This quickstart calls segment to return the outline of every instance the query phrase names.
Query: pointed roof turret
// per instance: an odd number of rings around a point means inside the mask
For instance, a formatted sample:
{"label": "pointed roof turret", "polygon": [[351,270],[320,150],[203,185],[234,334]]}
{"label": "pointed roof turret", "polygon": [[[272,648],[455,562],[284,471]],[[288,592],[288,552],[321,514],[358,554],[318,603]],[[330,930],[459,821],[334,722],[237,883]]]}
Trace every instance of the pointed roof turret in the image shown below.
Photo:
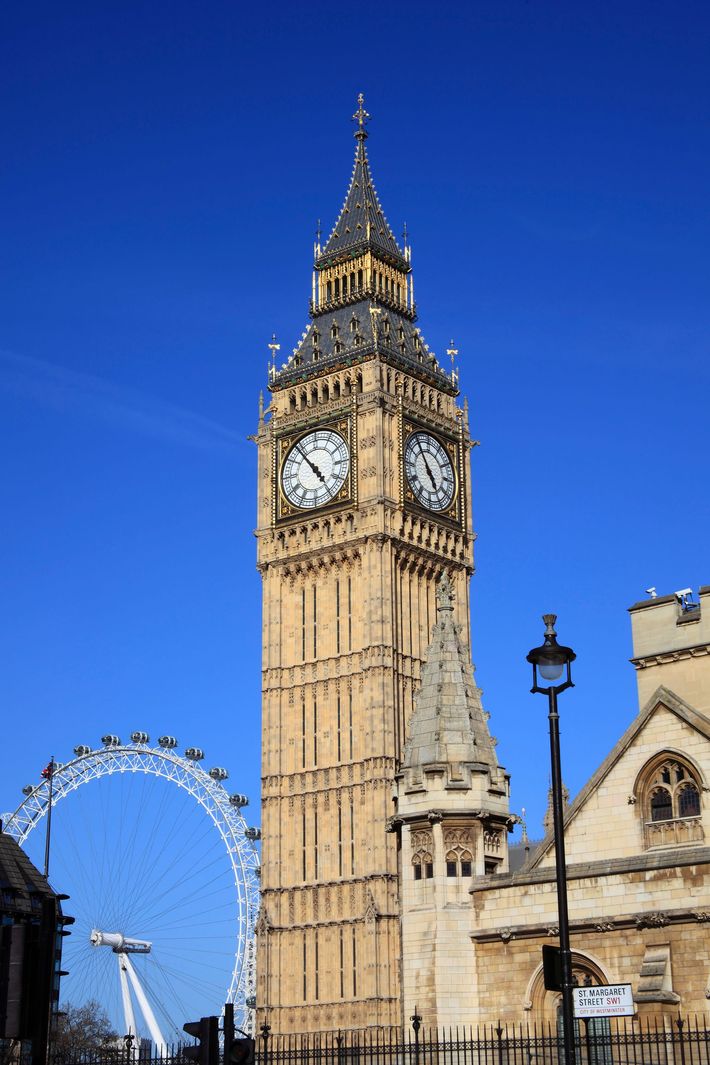
{"label": "pointed roof turret", "polygon": [[445,572],[437,585],[437,619],[422,671],[421,689],[416,699],[404,752],[403,769],[427,773],[427,767],[450,767],[452,779],[463,779],[464,766],[473,772],[486,772],[496,779],[500,773],[493,740],[488,729],[487,717],[481,703],[481,693],[475,683],[467,648],[460,638],[460,626],[454,622],[453,606],[454,594],[449,577]]}
{"label": "pointed roof turret", "polygon": [[364,97],[361,92],[358,97],[358,109],[352,117],[357,124],[355,158],[350,182],[342,209],[322,253],[317,257],[316,266],[322,266],[344,254],[358,254],[368,249],[381,255],[388,260],[394,260],[405,269],[409,268],[405,255],[398,245],[381,207],[372,178],[365,143],[368,136],[366,125],[370,117],[364,106]]}

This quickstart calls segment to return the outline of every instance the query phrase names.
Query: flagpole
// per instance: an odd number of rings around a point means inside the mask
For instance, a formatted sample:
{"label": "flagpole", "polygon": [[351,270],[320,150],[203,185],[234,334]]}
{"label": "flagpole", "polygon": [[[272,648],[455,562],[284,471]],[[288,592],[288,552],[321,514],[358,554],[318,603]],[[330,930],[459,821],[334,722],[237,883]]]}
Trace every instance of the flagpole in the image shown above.
{"label": "flagpole", "polygon": [[49,772],[49,798],[47,820],[46,831],[45,850],[44,877],[48,880],[49,868],[51,830],[52,805],[53,793],[54,757],[52,754],[48,768]]}

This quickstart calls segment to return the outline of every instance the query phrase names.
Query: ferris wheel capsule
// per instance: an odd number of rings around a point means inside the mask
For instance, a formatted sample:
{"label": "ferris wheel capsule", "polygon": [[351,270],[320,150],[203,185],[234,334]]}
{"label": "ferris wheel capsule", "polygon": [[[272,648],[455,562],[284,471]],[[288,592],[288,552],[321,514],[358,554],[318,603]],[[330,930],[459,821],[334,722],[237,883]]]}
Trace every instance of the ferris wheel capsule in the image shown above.
{"label": "ferris wheel capsule", "polygon": [[248,827],[250,828],[245,829],[245,833],[246,838],[252,841],[260,840],[261,836],[261,829],[253,827]]}
{"label": "ferris wheel capsule", "polygon": [[101,741],[106,747],[113,747],[120,746],[121,742],[120,738],[117,736],[112,734],[109,734],[102,736]]}
{"label": "ferris wheel capsule", "polygon": [[209,770],[209,776],[213,779],[217,781],[221,782],[227,779],[229,775],[228,771],[222,767],[215,767]]}
{"label": "ferris wheel capsule", "polygon": [[139,744],[149,744],[149,735],[145,732],[140,731],[136,731],[131,733],[131,742]]}
{"label": "ferris wheel capsule", "polygon": [[239,808],[245,807],[249,805],[249,798],[244,794],[236,793],[229,796],[229,801],[232,806]]}
{"label": "ferris wheel capsule", "polygon": [[91,753],[92,748],[87,745],[81,744],[74,747],[74,754],[78,757],[82,757],[87,755]]}
{"label": "ferris wheel capsule", "polygon": [[173,749],[178,746],[178,742],[176,738],[168,735],[164,735],[159,738],[158,742],[160,747],[167,749]]}
{"label": "ferris wheel capsule", "polygon": [[25,796],[29,796],[33,793],[35,789],[33,785],[27,785],[22,788],[22,792]]}
{"label": "ferris wheel capsule", "polygon": [[204,752],[202,749],[195,747],[190,747],[185,750],[185,757],[190,760],[195,761],[199,761],[204,759]]}

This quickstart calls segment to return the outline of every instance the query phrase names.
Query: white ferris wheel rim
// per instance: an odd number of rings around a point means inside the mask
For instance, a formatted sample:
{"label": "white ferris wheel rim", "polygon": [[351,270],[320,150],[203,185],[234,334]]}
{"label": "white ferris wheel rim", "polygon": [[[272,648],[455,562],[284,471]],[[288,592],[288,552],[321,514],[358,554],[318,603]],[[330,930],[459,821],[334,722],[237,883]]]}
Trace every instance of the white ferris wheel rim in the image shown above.
{"label": "white ferris wheel rim", "polygon": [[[171,747],[153,747],[148,743],[118,742],[77,755],[68,763],[55,763],[52,779],[52,806],[89,781],[118,773],[139,772],[167,780],[185,791],[204,809],[218,831],[230,860],[236,892],[237,930],[233,969],[225,1000],[233,1003],[245,1022],[249,1011],[246,998],[253,993],[250,953],[253,949],[260,897],[258,874],[261,865],[253,839],[247,835],[248,827],[240,808],[230,803],[230,797],[220,780],[213,778],[195,760],[184,757]],[[36,786],[13,812],[1,815],[3,831],[21,846],[48,811],[50,784],[47,778]]]}

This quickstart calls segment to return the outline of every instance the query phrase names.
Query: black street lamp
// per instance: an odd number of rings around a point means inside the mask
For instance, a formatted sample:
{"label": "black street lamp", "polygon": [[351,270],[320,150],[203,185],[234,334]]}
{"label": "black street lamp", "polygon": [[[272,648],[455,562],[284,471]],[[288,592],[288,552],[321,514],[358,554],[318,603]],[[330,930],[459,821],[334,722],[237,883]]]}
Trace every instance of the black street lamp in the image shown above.
{"label": "black street lamp", "polygon": [[[555,630],[556,615],[550,614],[542,616],[546,627],[543,645],[531,650],[526,659],[533,665],[533,686],[530,692],[548,695],[554,832],[562,994],[564,1057],[565,1065],[575,1065],[575,1053],[572,974],[567,895],[567,885],[564,837],[562,786],[557,695],[573,685],[571,674],[571,663],[577,657],[571,648],[558,645]],[[556,681],[562,677],[566,666],[566,679],[560,684],[550,684],[546,687],[538,685],[538,671],[544,681]]]}

